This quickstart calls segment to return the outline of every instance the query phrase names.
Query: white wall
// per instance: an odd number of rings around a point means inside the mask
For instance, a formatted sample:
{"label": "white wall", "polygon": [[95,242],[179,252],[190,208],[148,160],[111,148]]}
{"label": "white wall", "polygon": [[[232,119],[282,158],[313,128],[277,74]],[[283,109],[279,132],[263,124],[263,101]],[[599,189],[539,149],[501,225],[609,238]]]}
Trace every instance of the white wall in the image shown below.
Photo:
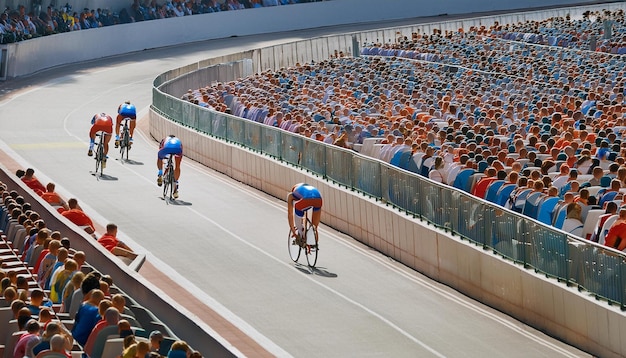
{"label": "white wall", "polygon": [[[287,31],[336,25],[428,16],[445,13],[454,14],[521,8],[518,1],[466,0],[452,0],[435,2],[420,0],[332,0],[323,2],[224,12],[119,25],[102,28],[59,34],[6,45],[8,50],[6,74],[9,78],[22,76],[52,67],[147,49],[218,38]],[[523,8],[554,5],[581,3],[573,0],[526,0]],[[93,1],[74,6],[75,9],[86,7],[98,7],[105,3],[105,0]],[[58,0],[59,5],[66,2]]]}

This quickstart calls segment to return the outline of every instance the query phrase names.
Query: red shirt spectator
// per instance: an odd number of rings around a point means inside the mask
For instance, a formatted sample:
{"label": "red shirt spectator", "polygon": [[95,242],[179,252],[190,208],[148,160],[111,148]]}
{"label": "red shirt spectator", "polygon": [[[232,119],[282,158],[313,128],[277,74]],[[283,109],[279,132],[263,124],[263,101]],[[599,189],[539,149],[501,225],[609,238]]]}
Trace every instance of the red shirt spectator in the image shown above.
{"label": "red shirt spectator", "polygon": [[95,228],[91,219],[83,212],[75,198],[68,199],[68,205],[70,209],[61,213],[65,217],[71,221],[78,226],[87,227],[85,230],[87,233],[92,234],[95,232]]}
{"label": "red shirt spectator", "polygon": [[21,179],[27,186],[33,190],[39,195],[41,196],[45,191],[46,193],[46,188],[39,181],[34,175],[34,169],[30,168],[28,168],[25,173],[25,174]]}

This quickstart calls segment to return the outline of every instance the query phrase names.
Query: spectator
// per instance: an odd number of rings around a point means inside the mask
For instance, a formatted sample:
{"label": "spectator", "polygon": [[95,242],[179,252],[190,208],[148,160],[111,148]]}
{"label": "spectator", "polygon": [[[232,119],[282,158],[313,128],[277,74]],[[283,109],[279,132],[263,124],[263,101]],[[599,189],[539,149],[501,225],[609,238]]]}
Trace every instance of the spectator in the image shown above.
{"label": "spectator", "polygon": [[55,303],[61,303],[63,298],[62,295],[64,290],[74,274],[78,271],[78,266],[75,260],[71,259],[67,259],[63,265],[63,269],[55,278],[50,285],[50,300]]}
{"label": "spectator", "polygon": [[57,335],[63,338],[63,350],[71,350],[73,345],[73,338],[70,332],[65,329],[63,325],[55,322],[51,322],[46,325],[40,343],[36,345],[33,349],[33,353],[35,356],[41,352],[47,350],[51,350],[51,340],[53,336]]}
{"label": "spectator", "polygon": [[61,212],[69,209],[68,205],[55,191],[55,185],[53,182],[49,182],[46,186],[46,190],[41,196],[46,202],[52,206],[57,208],[57,210]]}
{"label": "spectator", "polygon": [[574,202],[567,205],[566,214],[566,219],[563,224],[562,230],[570,234],[577,236],[582,237],[583,224],[582,221],[582,207],[577,203]]}
{"label": "spectator", "polygon": [[103,319],[98,322],[94,327],[91,332],[83,348],[86,353],[90,356],[94,356],[93,351],[95,342],[98,335],[104,328],[109,326],[113,326],[117,327],[118,323],[120,319],[120,312],[114,307],[108,307],[104,313]]}
{"label": "spectator", "polygon": [[46,192],[46,189],[41,183],[34,175],[34,169],[30,168],[28,168],[25,172],[25,174],[21,179],[27,186],[37,193],[37,195],[41,196],[42,194]]}
{"label": "spectator", "polygon": [[116,224],[111,223],[106,226],[106,232],[98,241],[99,243],[112,253],[117,256],[121,256],[126,257],[131,259],[135,259],[137,255],[132,251],[133,250],[121,241],[116,238],[118,229]]}
{"label": "spectator", "polygon": [[160,350],[161,343],[164,339],[163,334],[159,331],[157,330],[153,330],[155,331],[150,332],[149,337],[150,347],[149,347],[151,352],[156,352],[157,354]]}
{"label": "spectator", "polygon": [[84,229],[90,235],[95,238],[95,228],[93,223],[89,216],[84,213],[78,202],[76,198],[70,198],[68,201],[69,210],[63,212],[62,215],[72,222],[76,225]]}
{"label": "spectator", "polygon": [[621,251],[626,248],[626,207],[619,210],[618,218],[611,227],[608,232],[605,239],[605,246],[613,248]]}
{"label": "spectator", "polygon": [[39,324],[36,320],[31,318],[28,321],[25,326],[26,333],[21,336],[18,341],[14,348],[13,358],[34,357],[32,350],[39,342],[41,339],[39,335],[40,333],[40,328]]}
{"label": "spectator", "polygon": [[184,341],[180,340],[176,340],[172,345],[167,355],[167,358],[186,358],[191,352],[189,345]]}
{"label": "spectator", "polygon": [[45,295],[43,290],[36,288],[31,291],[30,296],[30,302],[27,306],[30,311],[32,316],[39,316],[40,311],[43,306],[51,307],[52,303],[45,299]]}
{"label": "spectator", "polygon": [[67,353],[66,342],[66,338],[59,334],[54,334],[50,340],[50,352],[55,352],[60,353],[65,355],[65,357],[69,358],[73,357],[71,355]]}
{"label": "spectator", "polygon": [[588,235],[587,239],[592,240],[590,241],[598,242],[604,224],[609,217],[616,215],[618,207],[615,202],[607,202],[605,213],[599,216],[598,221],[593,233]]}
{"label": "spectator", "polygon": [[101,300],[104,299],[104,294],[99,289],[95,289],[89,292],[89,299],[83,303],[81,305],[76,314],[74,324],[71,331],[74,338],[81,346],[85,345],[92,330],[101,318],[98,312],[98,306]]}

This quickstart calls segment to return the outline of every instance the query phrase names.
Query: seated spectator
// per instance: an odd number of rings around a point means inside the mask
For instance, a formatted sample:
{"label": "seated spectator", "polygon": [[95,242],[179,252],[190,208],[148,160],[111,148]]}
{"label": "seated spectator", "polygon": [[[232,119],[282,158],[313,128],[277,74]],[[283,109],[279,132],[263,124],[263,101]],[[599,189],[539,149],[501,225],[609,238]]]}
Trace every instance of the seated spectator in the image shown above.
{"label": "seated spectator", "polygon": [[72,356],[67,352],[66,343],[66,338],[59,334],[54,334],[50,340],[50,349],[41,352],[53,352],[60,353],[64,355],[68,358],[72,358]]}
{"label": "seated spectator", "polygon": [[602,228],[607,219],[617,213],[618,205],[614,202],[607,202],[605,213],[598,218],[598,222],[592,234],[589,234],[587,238],[592,241],[597,242],[600,236]]}
{"label": "seated spectator", "polygon": [[95,238],[95,228],[92,221],[89,216],[85,214],[75,198],[68,199],[68,204],[69,210],[63,212],[62,215],[78,226],[83,227],[86,232]]}
{"label": "seated spectator", "polygon": [[104,299],[104,294],[99,289],[95,289],[90,292],[89,299],[82,303],[76,314],[74,324],[71,331],[74,338],[81,346],[85,345],[89,336],[89,335],[97,323],[101,318],[98,312],[98,306],[101,300]]}
{"label": "seated spectator", "polygon": [[20,337],[17,343],[14,348],[14,353],[12,356],[15,358],[32,357],[34,356],[32,350],[39,342],[41,339],[39,335],[40,333],[40,325],[36,320],[31,318],[26,324],[25,327],[26,332]]}
{"label": "seated spectator", "polygon": [[43,306],[52,307],[52,303],[45,299],[45,294],[43,290],[36,288],[31,291],[29,303],[27,306],[31,312],[32,316],[39,316],[40,311]]}
{"label": "seated spectator", "polygon": [[150,352],[153,352],[158,353],[160,349],[161,343],[164,339],[163,335],[160,331],[156,330],[153,331],[149,333],[149,345]]}
{"label": "seated spectator", "polygon": [[41,352],[47,350],[51,350],[51,340],[53,336],[57,335],[63,338],[63,349],[68,351],[72,349],[73,345],[73,338],[70,332],[66,330],[63,325],[55,322],[51,322],[46,325],[40,343],[36,345],[33,349],[33,353],[35,356]]}
{"label": "seated spectator", "polygon": [[132,251],[133,250],[121,241],[116,238],[118,229],[116,224],[111,223],[106,226],[106,233],[97,241],[102,245],[109,251],[117,256],[129,257],[127,258],[136,259],[136,254]]}
{"label": "seated spectator", "polygon": [[69,206],[55,191],[55,185],[53,182],[49,182],[46,186],[46,190],[41,196],[47,203],[54,207],[57,207],[57,210],[60,212],[67,210],[69,210]]}
{"label": "seated spectator", "polygon": [[50,287],[50,300],[55,303],[62,303],[62,294],[68,283],[72,278],[72,277],[78,270],[78,266],[75,260],[71,259],[67,259],[64,264],[63,269],[55,278],[55,280],[51,282]]}
{"label": "seated spectator", "polygon": [[626,208],[622,208],[619,212],[619,216],[618,218],[611,227],[608,232],[605,239],[605,246],[613,248],[621,251],[626,248]]}
{"label": "seated spectator", "polygon": [[86,343],[83,348],[85,352],[90,356],[94,355],[93,354],[93,350],[96,339],[98,335],[105,327],[112,326],[117,326],[119,322],[120,318],[120,312],[114,307],[110,307],[105,310],[103,318],[96,324],[89,335]]}
{"label": "seated spectator", "polygon": [[475,184],[473,189],[472,194],[480,198],[484,199],[488,186],[494,181],[498,180],[497,175],[496,168],[490,167],[485,171],[486,176],[482,178]]}
{"label": "seated spectator", "polygon": [[34,175],[34,169],[30,168],[28,168],[25,172],[24,176],[21,177],[21,180],[30,188],[37,193],[37,195],[41,196],[42,194],[46,192],[46,189],[41,183]]}
{"label": "seated spectator", "polygon": [[582,237],[583,224],[582,221],[582,207],[577,203],[570,203],[567,207],[566,218],[563,225],[562,230],[570,234]]}
{"label": "seated spectator", "polygon": [[46,327],[46,325],[52,321],[53,317],[53,315],[51,307],[48,307],[44,306],[40,308],[39,315],[39,322],[41,327]]}
{"label": "seated spectator", "polygon": [[191,350],[189,346],[186,342],[181,340],[176,340],[172,345],[167,355],[168,358],[184,358],[188,357],[189,354],[191,354]]}
{"label": "seated spectator", "polygon": [[446,184],[445,177],[446,179],[446,174],[444,170],[445,163],[444,162],[443,158],[439,156],[436,156],[434,162],[433,166],[431,169],[428,174],[430,179],[440,183]]}

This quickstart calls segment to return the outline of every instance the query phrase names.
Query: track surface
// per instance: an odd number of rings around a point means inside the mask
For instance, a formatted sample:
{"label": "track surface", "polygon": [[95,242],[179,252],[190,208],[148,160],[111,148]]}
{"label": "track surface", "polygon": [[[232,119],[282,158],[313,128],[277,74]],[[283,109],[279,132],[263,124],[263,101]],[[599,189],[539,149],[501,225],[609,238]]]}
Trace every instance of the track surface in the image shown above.
{"label": "track surface", "polygon": [[[183,160],[180,201],[168,204],[159,197],[160,191],[155,182],[157,142],[148,136],[146,114],[151,101],[151,83],[155,76],[164,71],[206,58],[306,37],[402,24],[395,22],[211,41],[143,52],[56,69],[0,84],[0,149],[12,156],[22,167],[33,166],[42,182],[53,180],[64,197],[77,197],[88,213],[103,227],[108,222],[117,222],[122,236],[138,251],[147,252],[149,263],[159,268],[190,292],[210,307],[231,320],[275,356],[342,357],[365,356],[392,357],[559,357],[579,357],[588,355],[429,279],[327,227],[320,229],[321,250],[317,270],[292,263],[287,255],[285,203],[241,184],[189,160]],[[86,155],[91,116],[98,112],[114,113],[118,105],[127,98],[137,105],[140,120],[129,162],[121,164],[112,143],[105,177],[99,180],[90,174],[95,162]],[[192,311],[203,307],[187,307]]]}

